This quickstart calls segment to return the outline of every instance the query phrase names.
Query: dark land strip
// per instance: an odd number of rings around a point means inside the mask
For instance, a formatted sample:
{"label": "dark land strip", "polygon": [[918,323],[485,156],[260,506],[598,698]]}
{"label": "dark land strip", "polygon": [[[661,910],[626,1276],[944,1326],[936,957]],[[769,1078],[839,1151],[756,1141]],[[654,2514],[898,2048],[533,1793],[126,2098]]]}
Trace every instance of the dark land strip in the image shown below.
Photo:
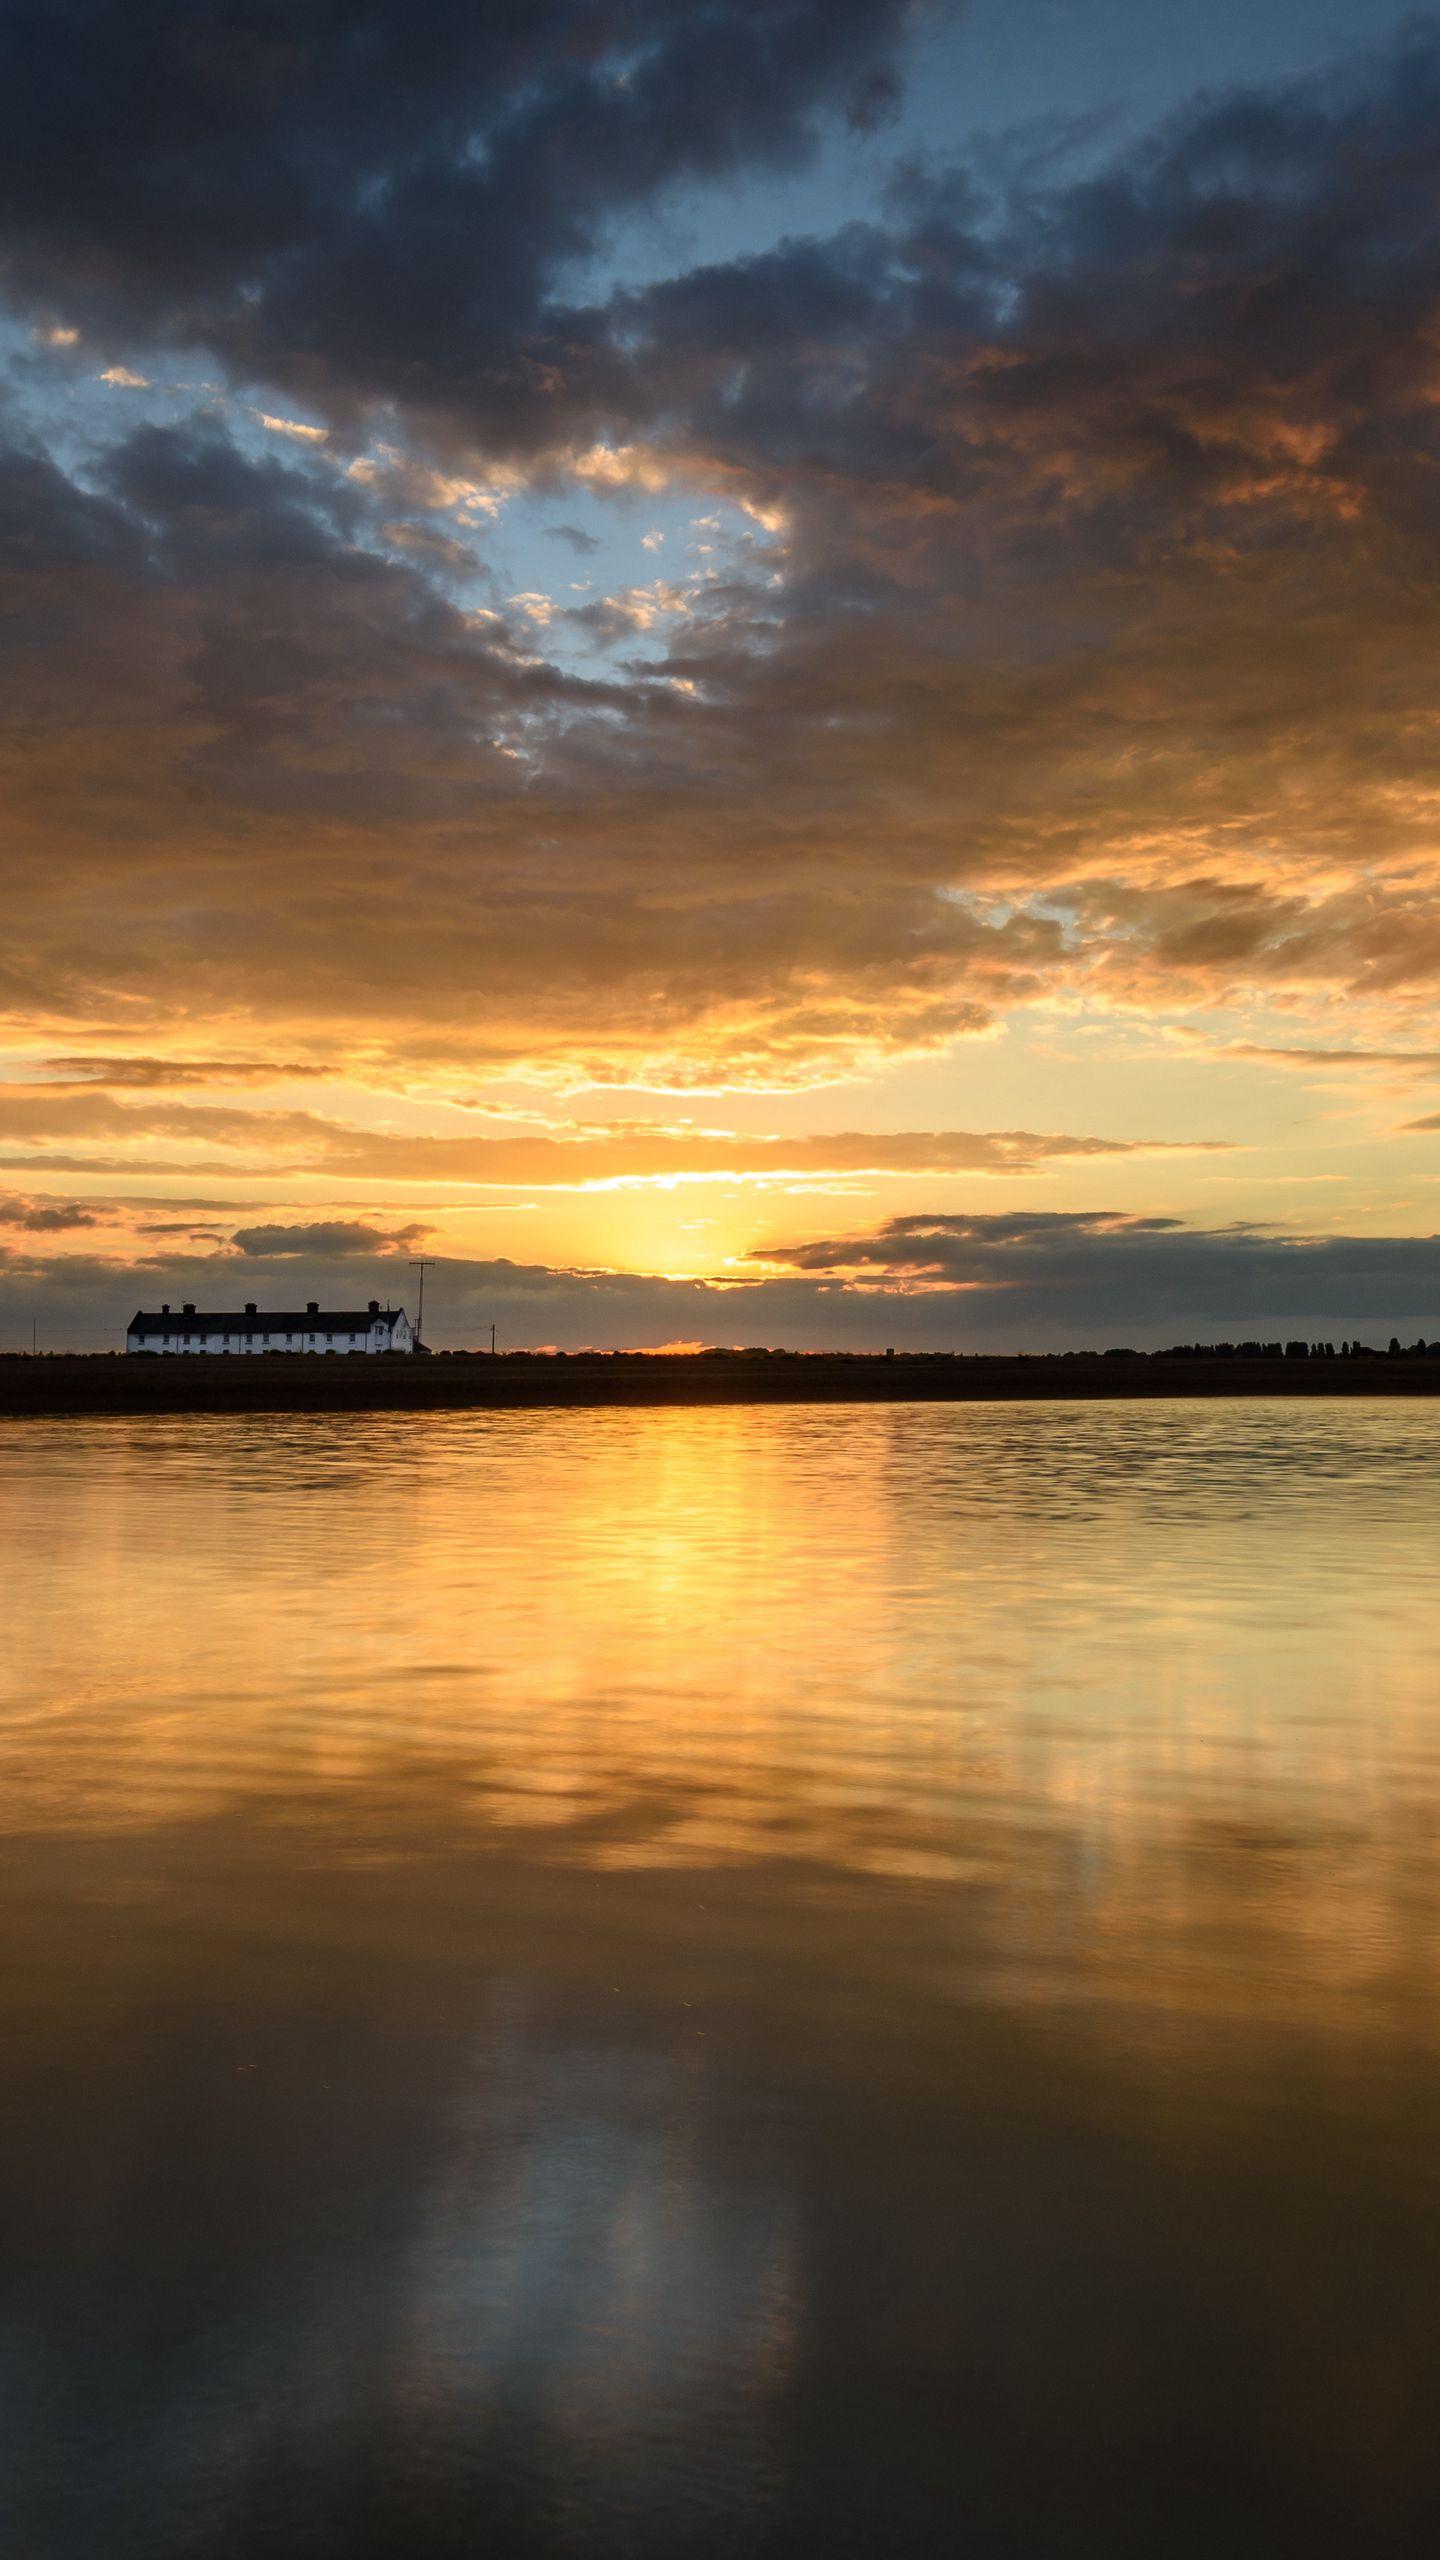
{"label": "dark land strip", "polygon": [[96,1355],[0,1356],[0,1416],[497,1409],[503,1408],[1189,1397],[1440,1395],[1440,1356],[1407,1352],[1323,1357],[1109,1353],[1055,1355],[611,1354],[459,1354],[423,1356],[278,1354],[249,1357]]}

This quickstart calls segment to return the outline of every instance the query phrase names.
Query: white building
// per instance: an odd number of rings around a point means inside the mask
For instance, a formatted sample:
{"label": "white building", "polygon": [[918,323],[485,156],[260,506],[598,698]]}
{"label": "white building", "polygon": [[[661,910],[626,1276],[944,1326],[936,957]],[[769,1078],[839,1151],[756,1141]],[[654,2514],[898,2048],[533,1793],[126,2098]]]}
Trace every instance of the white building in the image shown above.
{"label": "white building", "polygon": [[261,1311],[250,1301],[240,1313],[201,1313],[188,1301],[176,1312],[167,1303],[156,1312],[138,1311],[127,1329],[126,1352],[154,1355],[300,1353],[412,1353],[419,1347],[405,1311],[371,1301],[364,1310],[327,1310],[310,1301],[303,1311]]}

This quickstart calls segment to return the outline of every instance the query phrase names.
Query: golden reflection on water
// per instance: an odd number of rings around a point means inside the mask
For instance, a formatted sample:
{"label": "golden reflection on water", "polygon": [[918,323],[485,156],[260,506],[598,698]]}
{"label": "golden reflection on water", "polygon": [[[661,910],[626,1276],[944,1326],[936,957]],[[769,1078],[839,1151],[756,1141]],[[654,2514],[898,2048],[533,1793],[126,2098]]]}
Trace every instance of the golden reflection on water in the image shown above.
{"label": "golden reflection on water", "polygon": [[192,1824],[244,1804],[366,1809],[357,1854],[385,1855],[387,1802],[404,1826],[515,1835],[531,1857],[604,1869],[710,1870],[776,1860],[828,1876],[880,1877],[959,1896],[977,1978],[1003,1967],[1006,1998],[1163,1996],[1167,2001],[1409,2001],[1435,1961],[1428,1830],[1440,1801],[1440,1636],[1431,1597],[1436,1460],[1429,1409],[1246,1406],[992,1407],[18,1425],[0,1440],[7,1652],[0,1731],[0,1825],[45,1834]]}
{"label": "golden reflection on water", "polygon": [[1436,2004],[1440,1632],[1433,1600],[1436,1460],[1431,1408],[1254,1404],[978,1407],[24,1424],[0,1429],[0,2544],[33,2560],[422,2560],[485,2548],[518,2560],[929,2559],[1338,2550],[1391,2560],[1435,2547],[1440,2050]]}

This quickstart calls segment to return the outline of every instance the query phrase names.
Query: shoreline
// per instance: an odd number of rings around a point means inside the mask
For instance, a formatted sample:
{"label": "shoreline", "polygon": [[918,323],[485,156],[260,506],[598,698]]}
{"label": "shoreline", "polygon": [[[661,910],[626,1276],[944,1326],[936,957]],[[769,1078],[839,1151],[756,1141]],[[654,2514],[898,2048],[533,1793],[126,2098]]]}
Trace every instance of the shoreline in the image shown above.
{"label": "shoreline", "polygon": [[932,1354],[846,1355],[772,1353],[750,1355],[453,1353],[416,1358],[286,1354],[252,1358],[151,1358],[112,1354],[0,1355],[0,1418],[200,1413],[437,1411],[695,1405],[1195,1398],[1440,1395],[1440,1357],[1376,1353],[1358,1358],[1178,1357],[1135,1353],[1043,1355]]}

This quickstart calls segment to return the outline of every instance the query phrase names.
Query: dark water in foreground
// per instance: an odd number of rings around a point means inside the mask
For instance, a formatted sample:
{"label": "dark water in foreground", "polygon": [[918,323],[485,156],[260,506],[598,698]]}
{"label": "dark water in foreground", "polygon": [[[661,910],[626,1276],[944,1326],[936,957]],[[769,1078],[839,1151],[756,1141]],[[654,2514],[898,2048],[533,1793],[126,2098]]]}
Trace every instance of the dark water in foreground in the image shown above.
{"label": "dark water in foreground", "polygon": [[1440,1641],[1435,1410],[1256,1404],[29,1423],[0,1428],[0,2547],[18,2560],[372,2560],[966,2555],[1417,2554],[1440,2548]]}

